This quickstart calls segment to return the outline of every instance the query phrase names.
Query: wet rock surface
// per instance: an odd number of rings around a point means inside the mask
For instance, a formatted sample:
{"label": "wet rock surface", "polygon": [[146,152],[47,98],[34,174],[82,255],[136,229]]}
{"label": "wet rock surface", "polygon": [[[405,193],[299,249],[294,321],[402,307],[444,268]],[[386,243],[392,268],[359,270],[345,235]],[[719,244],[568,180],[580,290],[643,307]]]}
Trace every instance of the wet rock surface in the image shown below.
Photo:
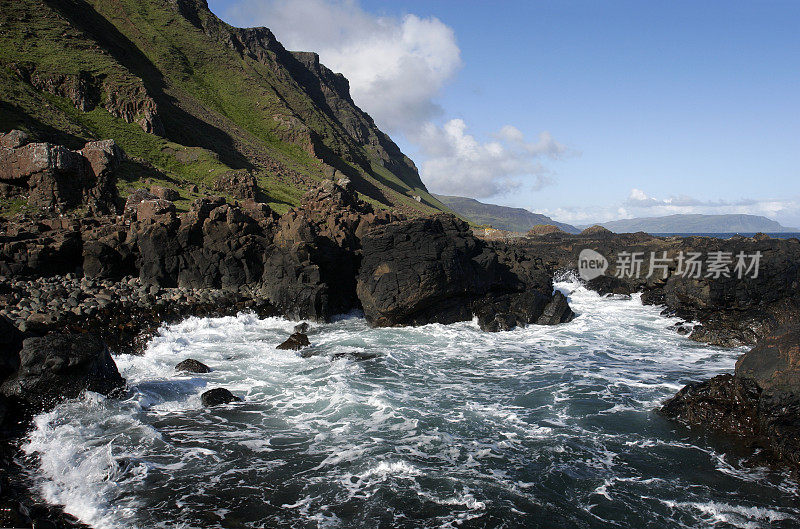
{"label": "wet rock surface", "polygon": [[234,402],[241,402],[242,399],[234,395],[228,390],[224,388],[215,388],[204,392],[201,396],[201,401],[203,406],[210,407],[227,404]]}
{"label": "wet rock surface", "polygon": [[305,347],[310,346],[310,342],[307,336],[303,333],[299,332],[294,332],[288,339],[277,346],[276,345],[276,349],[283,350],[299,350]]}
{"label": "wet rock surface", "polygon": [[[644,233],[614,234],[602,229],[589,229],[578,235],[555,233],[517,239],[504,243],[519,255],[537,263],[552,275],[577,270],[579,253],[585,249],[592,249],[608,259],[609,267],[604,275],[587,282],[587,286],[603,294],[627,295],[641,291],[643,304],[664,305],[666,313],[699,323],[691,329],[691,339],[705,343],[729,347],[754,344],[781,327],[800,324],[800,242],[796,239],[773,239],[764,235],[723,239],[696,236],[680,237],[656,237]],[[751,272],[740,279],[734,269],[737,254],[754,255],[758,252],[760,256],[757,278]],[[707,259],[718,252],[729,255],[732,260],[727,275],[708,276]],[[686,259],[692,254],[699,254],[704,264],[698,278],[678,268],[678,258],[682,253]],[[638,254],[643,260],[638,274],[620,274],[619,262],[626,255]],[[665,251],[669,260],[666,270],[659,268],[649,269],[653,256],[661,258]],[[524,262],[525,258],[517,257],[516,262]]]}
{"label": "wet rock surface", "polygon": [[797,376],[797,363],[799,359],[800,334],[797,328],[781,329],[738,359],[734,375],[721,375],[706,381],[689,384],[663,405],[660,411],[665,416],[704,431],[725,435],[745,445],[751,452],[760,449],[760,457],[754,462],[788,466],[800,470],[800,380]]}
{"label": "wet rock surface", "polygon": [[208,366],[197,360],[193,359],[187,359],[178,363],[175,367],[176,371],[188,373],[197,373],[199,374],[208,373],[212,370]]}

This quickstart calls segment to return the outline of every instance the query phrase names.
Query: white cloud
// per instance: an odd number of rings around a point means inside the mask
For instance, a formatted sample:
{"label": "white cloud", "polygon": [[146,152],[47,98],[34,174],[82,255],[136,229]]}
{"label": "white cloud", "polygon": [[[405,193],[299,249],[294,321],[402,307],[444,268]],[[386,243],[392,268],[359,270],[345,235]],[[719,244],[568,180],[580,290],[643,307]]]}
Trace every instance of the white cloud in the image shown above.
{"label": "white cloud", "polygon": [[441,113],[441,108],[432,100],[461,67],[460,51],[453,30],[435,17],[422,18],[412,14],[399,18],[373,16],[362,9],[356,1],[314,0],[240,0],[226,12],[228,19],[237,25],[263,25],[269,27],[287,49],[318,52],[322,63],[334,71],[343,73],[349,80],[354,101],[374,117],[380,127],[393,132],[414,130]]}
{"label": "white cloud", "polygon": [[547,133],[542,133],[536,142],[527,142],[520,130],[508,124],[493,135],[494,140],[482,143],[467,131],[467,124],[462,119],[453,119],[440,126],[428,122],[420,131],[410,137],[419,146],[425,158],[421,165],[421,175],[431,190],[445,194],[465,195],[480,198],[501,194],[528,184],[534,189],[538,189],[549,183],[549,171],[537,160],[543,156],[558,158],[566,152],[566,148],[557,142]]}
{"label": "white cloud", "polygon": [[505,125],[485,143],[466,133],[467,125],[462,119],[451,119],[440,126],[433,122],[444,114],[435,99],[462,66],[460,51],[453,30],[435,17],[424,18],[411,14],[401,17],[377,17],[363,10],[356,0],[238,0],[226,13],[228,21],[241,26],[263,25],[270,28],[287,49],[317,52],[325,65],[349,78],[353,100],[374,118],[379,127],[389,132],[402,134],[419,149],[422,181],[433,191],[481,198],[505,192],[527,184],[536,189],[548,183],[548,170],[537,160],[541,157],[559,158],[568,153],[567,149],[543,131],[535,141],[528,142],[521,131],[512,125]]}
{"label": "white cloud", "polygon": [[681,195],[664,198],[657,198],[648,194],[641,189],[633,188],[625,201],[618,205],[603,207],[585,207],[563,208],[541,211],[559,221],[578,224],[601,222],[628,218],[665,216],[675,214],[743,214],[764,216],[780,222],[786,227],[796,227],[800,218],[800,197],[789,197],[782,199],[744,199],[733,201],[720,200],[702,201],[686,195]]}

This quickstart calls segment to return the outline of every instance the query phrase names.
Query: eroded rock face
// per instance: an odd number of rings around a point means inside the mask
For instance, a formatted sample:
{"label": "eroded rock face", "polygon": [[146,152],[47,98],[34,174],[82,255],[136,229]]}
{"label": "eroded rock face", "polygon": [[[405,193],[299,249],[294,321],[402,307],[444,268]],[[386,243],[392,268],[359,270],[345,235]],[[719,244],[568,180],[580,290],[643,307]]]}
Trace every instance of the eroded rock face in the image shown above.
{"label": "eroded rock face", "polygon": [[116,389],[124,386],[125,381],[120,375],[107,347],[102,341],[92,334],[58,334],[52,333],[45,336],[24,339],[19,355],[19,368],[14,374],[7,378],[0,387],[0,392],[8,398],[18,402],[26,411],[34,413],[51,407],[60,400],[66,398],[74,398],[87,390],[107,395]]}
{"label": "eroded rock face", "polygon": [[782,330],[763,340],[753,349],[741,357],[737,363],[735,375],[721,375],[706,381],[688,384],[660,408],[663,415],[683,423],[737,439],[751,448],[763,448],[765,462],[800,468],[800,380],[797,369],[798,351],[798,329],[794,327]]}
{"label": "eroded rock face", "polygon": [[774,334],[762,340],[751,350],[739,358],[736,364],[736,373],[737,377],[752,379],[764,390],[771,391],[789,392],[800,395],[800,327],[791,327],[781,329]]}
{"label": "eroded rock face", "polygon": [[[374,326],[414,325],[432,323],[448,323],[470,320],[475,312],[482,328],[493,331],[510,329],[516,326],[539,322],[552,299],[552,284],[549,276],[532,261],[518,258],[508,248],[491,246],[473,237],[467,224],[449,214],[388,224],[369,231],[362,239],[364,257],[358,279],[357,289],[367,320]],[[555,304],[542,323],[556,319],[567,318],[563,310],[557,311]]]}
{"label": "eroded rock face", "polygon": [[89,206],[94,212],[103,214],[114,213],[119,199],[116,187],[116,170],[124,154],[113,140],[90,142],[80,151],[73,151],[63,146],[49,143],[29,143],[26,135],[20,131],[13,131],[0,137],[0,192],[5,197],[28,196],[28,205],[51,211],[65,211],[83,205]]}

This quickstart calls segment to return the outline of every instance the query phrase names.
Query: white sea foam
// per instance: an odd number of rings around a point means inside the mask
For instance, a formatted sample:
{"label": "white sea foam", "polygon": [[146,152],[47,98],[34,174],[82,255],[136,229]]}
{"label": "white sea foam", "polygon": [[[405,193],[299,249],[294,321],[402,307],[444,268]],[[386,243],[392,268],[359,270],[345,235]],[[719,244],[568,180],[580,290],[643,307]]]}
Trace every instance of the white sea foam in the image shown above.
{"label": "white sea foam", "polygon": [[[296,324],[276,317],[260,320],[252,315],[213,319],[193,318],[161,329],[142,356],[120,356],[115,359],[130,388],[122,401],[92,395],[68,402],[38,417],[24,450],[39,457],[38,485],[46,498],[98,528],[225,526],[228,519],[252,527],[349,527],[353,526],[452,527],[467,521],[476,526],[632,526],[656,523],[660,527],[732,526],[737,527],[788,527],[800,523],[796,487],[786,476],[743,467],[700,439],[689,437],[651,411],[686,382],[729,371],[741,350],[724,350],[695,343],[666,329],[678,320],[662,317],[657,307],[642,306],[640,298],[603,298],[568,280],[558,284],[579,316],[572,322],[554,327],[533,326],[501,333],[483,333],[474,322],[406,328],[369,329],[357,313],[312,329],[313,358],[275,349]],[[245,400],[240,404],[203,410],[198,395],[212,387],[226,387]],[[190,356],[209,365],[213,372],[201,375],[176,374],[173,365]],[[331,360],[332,354],[377,353],[374,361]]]}

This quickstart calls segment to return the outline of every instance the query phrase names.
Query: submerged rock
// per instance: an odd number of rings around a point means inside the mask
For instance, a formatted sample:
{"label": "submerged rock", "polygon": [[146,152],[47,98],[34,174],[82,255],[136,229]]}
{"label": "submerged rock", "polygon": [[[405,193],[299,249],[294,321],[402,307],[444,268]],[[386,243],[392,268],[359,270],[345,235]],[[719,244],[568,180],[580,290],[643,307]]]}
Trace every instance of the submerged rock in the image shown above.
{"label": "submerged rock", "polygon": [[201,362],[194,359],[186,359],[177,364],[174,368],[178,371],[189,373],[208,373],[212,370],[209,367]]}
{"label": "submerged rock", "polygon": [[310,342],[307,336],[303,333],[299,332],[295,332],[285,341],[276,347],[277,349],[284,350],[299,350],[305,347],[310,346]]}
{"label": "submerged rock", "polygon": [[231,403],[232,402],[241,402],[242,399],[234,395],[228,390],[224,388],[215,388],[204,392],[201,396],[201,401],[203,406],[208,407]]}

